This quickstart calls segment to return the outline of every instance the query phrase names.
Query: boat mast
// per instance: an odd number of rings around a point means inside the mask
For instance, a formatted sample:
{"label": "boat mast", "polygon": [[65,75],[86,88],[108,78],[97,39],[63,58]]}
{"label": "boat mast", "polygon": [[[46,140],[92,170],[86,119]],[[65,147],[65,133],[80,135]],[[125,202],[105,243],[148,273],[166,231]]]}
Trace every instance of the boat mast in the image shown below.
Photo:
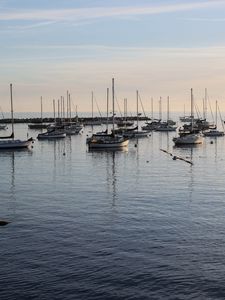
{"label": "boat mast", "polygon": [[205,99],[204,112],[204,117],[206,120],[207,116],[207,105],[208,97],[207,92],[207,88],[205,88]]}
{"label": "boat mast", "polygon": [[109,88],[107,88],[107,125],[106,123],[107,127],[106,125],[107,132],[108,134],[108,122],[109,124],[108,118],[109,104]]}
{"label": "boat mast", "polygon": [[78,118],[77,105],[76,106],[76,123],[78,123]]}
{"label": "boat mast", "polygon": [[92,122],[93,120],[93,90],[92,93],[92,99],[91,97],[92,101]]}
{"label": "boat mast", "polygon": [[159,105],[159,119],[161,122],[162,118],[162,99],[160,96]]}
{"label": "boat mast", "polygon": [[167,124],[169,121],[169,95],[167,98]]}
{"label": "boat mast", "polygon": [[43,113],[42,100],[42,95],[41,97],[41,123],[43,123]]}
{"label": "boat mast", "polygon": [[153,96],[151,99],[151,118],[153,122]]}
{"label": "boat mast", "polygon": [[136,98],[137,104],[137,132],[138,130],[139,123],[138,112],[138,91],[137,89],[136,94],[137,100]]}
{"label": "boat mast", "polygon": [[193,130],[193,123],[194,119],[193,110],[193,90],[191,87],[191,130]]}
{"label": "boat mast", "polygon": [[126,121],[126,98],[124,98],[124,115],[123,120]]}
{"label": "boat mast", "polygon": [[55,106],[55,99],[53,99],[53,109],[54,121],[55,125],[56,123],[56,119]]}
{"label": "boat mast", "polygon": [[60,121],[60,99],[58,99],[58,124]]}
{"label": "boat mast", "polygon": [[215,121],[216,125],[216,130],[217,128],[217,112],[218,114],[217,110],[218,110],[217,104],[218,106],[217,101],[216,99],[216,114],[215,119],[216,117],[216,123]]}
{"label": "boat mast", "polygon": [[65,108],[64,95],[62,98],[63,103],[62,101],[63,107],[63,122],[65,122]]}
{"label": "boat mast", "polygon": [[69,92],[68,96],[69,106],[69,122],[71,123],[72,122],[71,119],[71,113],[72,115],[71,108],[71,95]]}
{"label": "boat mast", "polygon": [[10,91],[11,105],[11,117],[12,131],[12,137],[14,140],[14,121],[13,108],[13,104],[12,89],[12,84],[10,84]]}
{"label": "boat mast", "polygon": [[223,122],[222,118],[219,106],[218,105],[217,103],[217,109],[219,113],[222,126],[223,129],[223,133],[225,129],[224,128],[224,120]]}
{"label": "boat mast", "polygon": [[112,114],[113,128],[113,134],[114,132],[114,78],[112,78]]}

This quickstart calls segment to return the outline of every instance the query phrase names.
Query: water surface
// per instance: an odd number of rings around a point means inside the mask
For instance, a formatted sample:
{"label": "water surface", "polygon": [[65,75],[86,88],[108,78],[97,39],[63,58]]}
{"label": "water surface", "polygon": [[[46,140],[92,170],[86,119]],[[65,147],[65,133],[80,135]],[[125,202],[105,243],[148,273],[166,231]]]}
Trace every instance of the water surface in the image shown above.
{"label": "water surface", "polygon": [[[131,141],[127,151],[88,151],[85,140],[91,128],[87,126],[82,135],[68,137],[60,141],[35,141],[34,148],[29,151],[8,151],[0,152],[0,163],[2,171],[0,177],[0,219],[9,220],[11,224],[0,228],[1,258],[0,289],[0,299],[99,299],[224,299],[225,249],[225,202],[224,193],[225,171],[225,138],[205,139],[204,144],[196,147],[174,148],[172,140],[174,133],[153,133],[152,137]],[[26,136],[27,124],[16,125],[16,134],[20,137]],[[192,161],[193,165],[175,159],[158,149],[164,149],[173,154]],[[29,130],[29,135],[36,136],[38,132]]]}

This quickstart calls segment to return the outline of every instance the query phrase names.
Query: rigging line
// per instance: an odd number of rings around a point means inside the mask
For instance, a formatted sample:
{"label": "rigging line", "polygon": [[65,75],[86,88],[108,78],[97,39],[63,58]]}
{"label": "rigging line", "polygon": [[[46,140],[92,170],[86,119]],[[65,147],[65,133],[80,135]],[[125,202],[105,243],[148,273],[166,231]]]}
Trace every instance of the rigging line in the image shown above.
{"label": "rigging line", "polygon": [[115,94],[116,103],[117,103],[120,115],[122,118],[122,114],[119,103],[116,95]]}
{"label": "rigging line", "polygon": [[143,113],[146,119],[146,114],[144,108],[140,95],[139,93],[138,96],[138,97],[140,101],[142,107]]}
{"label": "rigging line", "polygon": [[76,119],[78,122],[78,114],[77,109],[77,105],[74,104],[71,98],[71,94],[69,94],[70,96],[70,101],[72,105],[73,109],[73,111],[71,109],[71,115],[72,113],[72,112],[76,112],[76,115],[75,115],[77,119]]}
{"label": "rigging line", "polygon": [[99,114],[102,119],[102,115],[97,102],[95,95],[94,96],[94,100],[96,104],[98,111]]}
{"label": "rigging line", "polygon": [[209,104],[211,115],[213,122],[214,124],[215,122],[215,121],[212,109],[210,99],[208,95],[207,98]]}
{"label": "rigging line", "polygon": [[224,130],[224,124],[221,113],[218,103],[217,106],[219,112],[220,118],[222,124],[223,132]]}
{"label": "rigging line", "polygon": [[200,116],[199,110],[197,104],[194,104],[197,115],[197,116],[199,120]]}

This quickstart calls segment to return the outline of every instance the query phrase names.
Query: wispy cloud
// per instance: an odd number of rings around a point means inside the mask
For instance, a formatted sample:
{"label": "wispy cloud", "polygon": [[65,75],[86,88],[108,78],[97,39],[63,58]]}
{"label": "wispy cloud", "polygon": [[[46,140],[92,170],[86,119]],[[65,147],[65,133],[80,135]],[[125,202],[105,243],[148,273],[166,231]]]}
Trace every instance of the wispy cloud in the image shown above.
{"label": "wispy cloud", "polygon": [[193,22],[225,22],[225,18],[183,18],[182,20]]}
{"label": "wispy cloud", "polygon": [[73,44],[68,44],[60,45],[62,44],[50,45],[33,45],[27,44],[29,45],[25,45],[15,46],[16,49],[36,49],[41,50],[41,49],[45,50],[46,49],[63,50],[67,49],[76,50],[89,50],[91,53],[93,50],[102,51],[107,51],[111,52],[120,51],[127,53],[131,51],[136,52],[147,51],[145,52],[149,53],[149,51],[156,52],[161,51],[161,52],[177,54],[178,53],[203,53],[201,52],[208,53],[216,53],[219,51],[225,55],[225,44],[218,45],[214,46],[204,47],[155,47],[149,46],[151,47],[123,46],[115,46],[88,44],[81,44],[77,45]]}
{"label": "wispy cloud", "polygon": [[151,15],[184,11],[220,6],[225,4],[225,0],[217,0],[213,1],[207,1],[183,3],[175,3],[160,5],[142,5],[118,7],[103,7],[81,8],[74,9],[46,10],[24,10],[6,11],[0,13],[0,20],[5,21],[19,20],[34,21],[38,21],[42,20],[47,21],[72,21],[76,20],[78,21],[91,19],[95,19],[107,17],[125,17],[143,15]]}
{"label": "wispy cloud", "polygon": [[14,29],[19,30],[24,30],[38,28],[51,25],[56,23],[56,21],[45,21],[47,22],[42,22],[34,23],[27,25],[23,25],[9,26],[8,29],[10,30]]}

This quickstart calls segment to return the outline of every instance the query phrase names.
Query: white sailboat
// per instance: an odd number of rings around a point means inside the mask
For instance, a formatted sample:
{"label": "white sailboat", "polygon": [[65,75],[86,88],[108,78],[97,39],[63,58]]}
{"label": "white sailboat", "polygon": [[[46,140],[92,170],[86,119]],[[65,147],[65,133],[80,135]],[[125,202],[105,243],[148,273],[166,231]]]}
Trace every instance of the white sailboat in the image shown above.
{"label": "white sailboat", "polygon": [[137,123],[136,130],[132,131],[128,131],[126,134],[126,136],[132,138],[136,138],[149,137],[151,135],[149,130],[138,130],[139,128],[139,115],[140,117],[141,113],[139,113],[139,93],[137,89],[136,93],[136,97],[137,113]]}
{"label": "white sailboat", "polygon": [[[55,113],[55,102],[53,99],[53,108],[54,114],[55,124],[53,124],[47,127],[47,131],[42,133],[38,134],[37,139],[40,140],[52,140],[64,138],[66,137],[66,132],[65,134],[63,126],[57,126],[56,122]],[[59,99],[58,101],[58,116],[60,112],[59,109]],[[58,128],[62,128],[61,130]]]}
{"label": "white sailboat", "polygon": [[12,88],[12,84],[10,84],[10,91],[11,109],[11,118],[12,130],[12,134],[9,136],[4,136],[0,137],[0,150],[7,149],[18,149],[27,148],[31,146],[34,141],[33,138],[30,138],[26,140],[15,139],[14,136],[14,122],[13,105]]}
{"label": "white sailboat", "polygon": [[114,130],[115,124],[114,119],[115,115],[114,111],[114,77],[112,80],[112,112],[113,124],[112,133],[110,134],[93,134],[91,138],[87,140],[87,143],[89,147],[89,149],[115,149],[120,148],[127,147],[129,142],[129,139],[117,134],[115,134]]}
{"label": "white sailboat", "polygon": [[[219,109],[217,101],[216,102],[216,107],[215,120],[216,118],[215,122],[216,120],[215,124],[215,126],[216,124],[215,129],[211,129],[204,132],[203,135],[207,137],[215,137],[224,136],[224,130],[222,131],[217,130],[217,119],[218,109]],[[224,128],[224,125],[222,121],[222,125]]]}
{"label": "white sailboat", "polygon": [[173,140],[176,146],[183,145],[187,145],[202,144],[203,142],[203,138],[199,131],[194,130],[193,127],[194,116],[193,109],[193,91],[191,88],[191,126],[190,130],[186,131],[180,131],[179,133],[179,137],[174,137]]}

